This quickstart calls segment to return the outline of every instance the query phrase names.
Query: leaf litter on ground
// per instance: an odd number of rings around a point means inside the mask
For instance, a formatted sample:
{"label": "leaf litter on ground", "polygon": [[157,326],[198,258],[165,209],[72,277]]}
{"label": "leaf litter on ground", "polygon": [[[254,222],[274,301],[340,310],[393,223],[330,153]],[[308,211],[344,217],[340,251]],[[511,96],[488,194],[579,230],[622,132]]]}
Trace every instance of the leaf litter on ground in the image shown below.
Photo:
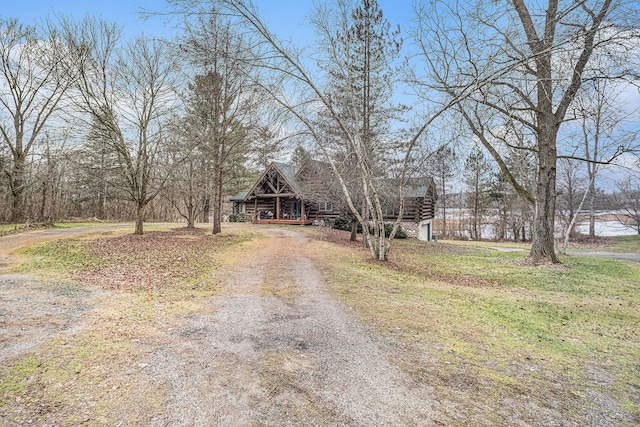
{"label": "leaf litter on ground", "polygon": [[217,250],[233,237],[226,235],[209,235],[202,229],[179,228],[168,231],[153,231],[141,236],[135,235],[126,235],[100,239],[88,242],[87,250],[102,261],[101,265],[74,274],[74,278],[88,284],[92,284],[104,289],[130,291],[143,290],[150,284],[153,289],[165,289],[177,283],[199,277],[198,284],[205,285],[207,273],[215,269],[216,262],[213,256]]}

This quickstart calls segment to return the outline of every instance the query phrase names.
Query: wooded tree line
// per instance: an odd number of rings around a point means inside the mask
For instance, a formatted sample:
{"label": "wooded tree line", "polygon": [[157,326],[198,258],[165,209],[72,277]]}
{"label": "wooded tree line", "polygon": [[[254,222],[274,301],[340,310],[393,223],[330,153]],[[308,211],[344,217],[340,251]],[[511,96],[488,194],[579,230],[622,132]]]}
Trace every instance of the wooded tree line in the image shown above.
{"label": "wooded tree line", "polygon": [[186,24],[181,40],[163,41],[140,38],[124,42],[121,27],[91,18],[78,23],[63,18],[37,27],[24,26],[15,20],[2,20],[2,109],[0,165],[2,172],[2,220],[16,222],[57,220],[71,217],[127,220],[136,219],[136,234],[142,234],[144,219],[176,220],[183,217],[192,228],[198,215],[206,223],[213,216],[214,232],[219,232],[224,195],[241,187],[252,177],[250,166],[258,167],[277,153],[270,127],[262,120],[269,119],[268,100],[259,95],[242,54],[245,47],[241,36],[231,30],[230,24],[208,19]]}
{"label": "wooded tree line", "polygon": [[[434,229],[439,237],[477,240],[481,239],[512,240],[522,242],[530,241],[532,236],[534,211],[517,194],[494,164],[478,149],[473,149],[465,159],[461,159],[448,148],[440,148],[438,155],[446,150],[450,160],[443,172],[442,167],[436,167],[440,195]],[[564,160],[559,162],[556,222],[556,235],[559,240],[578,237],[576,227],[580,220],[582,238],[594,238],[596,234],[596,219],[600,218],[615,229],[623,229],[627,232],[639,232],[640,206],[639,200],[640,184],[638,177],[626,176],[603,178],[602,183],[606,187],[592,186],[585,165],[575,161]],[[459,185],[453,188],[446,184],[459,173],[463,178]],[[519,160],[522,171],[531,170],[525,159]],[[534,177],[530,176],[527,180],[531,186]],[[443,190],[442,181],[446,183]]]}
{"label": "wooded tree line", "polygon": [[[548,0],[542,4],[521,0],[430,1],[417,3],[410,29],[390,24],[376,0],[334,0],[315,4],[310,24],[316,35],[312,47],[281,39],[267,27],[257,7],[249,0],[170,0],[171,15],[183,29],[176,40],[122,39],[120,26],[89,18],[81,22],[51,18],[35,29],[8,18],[0,21],[0,117],[1,221],[15,221],[85,217],[136,220],[136,233],[142,233],[144,219],[184,219],[192,227],[196,220],[213,221],[213,233],[220,232],[223,198],[246,185],[260,167],[294,147],[329,164],[345,196],[350,216],[373,227],[363,227],[365,240],[374,258],[387,259],[394,236],[385,237],[382,200],[389,177],[397,183],[397,228],[402,217],[405,186],[415,177],[431,175],[438,186],[442,226],[446,235],[448,196],[465,189],[472,219],[469,230],[473,238],[481,238],[480,218],[490,205],[501,219],[500,235],[532,240],[531,259],[557,262],[554,245],[557,215],[596,207],[599,174],[614,161],[623,162],[631,172],[638,172],[637,111],[621,99],[637,92],[640,43],[639,5],[631,0]],[[638,180],[618,186],[628,205]]]}

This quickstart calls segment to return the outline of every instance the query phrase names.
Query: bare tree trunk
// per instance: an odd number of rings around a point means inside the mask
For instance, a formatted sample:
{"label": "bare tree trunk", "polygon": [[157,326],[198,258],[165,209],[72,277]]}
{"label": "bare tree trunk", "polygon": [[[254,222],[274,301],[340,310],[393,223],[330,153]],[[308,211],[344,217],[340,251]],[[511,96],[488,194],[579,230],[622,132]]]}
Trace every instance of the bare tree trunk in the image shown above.
{"label": "bare tree trunk", "polygon": [[351,232],[350,241],[357,241],[357,231],[358,223],[357,218],[353,217],[351,219]]}
{"label": "bare tree trunk", "polygon": [[107,183],[105,179],[102,191],[99,196],[99,218],[102,219],[106,219],[107,215],[106,211],[107,189]]}
{"label": "bare tree trunk", "polygon": [[479,205],[480,192],[479,185],[479,176],[480,175],[476,174],[475,179],[475,189],[473,211],[473,229],[474,237],[473,235],[474,240],[480,240],[479,221],[480,221],[479,214],[480,216],[479,210],[480,212]]}
{"label": "bare tree trunk", "polygon": [[595,191],[595,180],[592,178],[595,178],[595,173],[590,181],[589,187],[588,192],[589,190],[589,235],[591,238],[595,238],[595,200],[596,196]]}
{"label": "bare tree trunk", "polygon": [[10,178],[10,185],[12,200],[12,222],[16,223],[20,223],[24,221],[26,217],[25,213],[24,192],[24,187],[25,161],[23,157],[19,156],[14,156],[14,162],[12,174]]}
{"label": "bare tree trunk", "polygon": [[[97,217],[100,219],[106,219],[106,196],[108,187],[107,181],[104,175],[102,175],[102,184],[100,189],[98,193],[98,198]],[[106,154],[105,150],[101,150],[101,164],[104,168],[106,164]]]}
{"label": "bare tree trunk", "polygon": [[195,205],[193,201],[193,195],[189,194],[188,200],[187,213],[187,228],[191,229],[195,228]]}
{"label": "bare tree trunk", "polygon": [[442,208],[442,236],[443,238],[447,236],[447,224],[446,217],[447,219],[446,211],[447,213],[446,199],[447,198],[443,197]]}
{"label": "bare tree trunk", "polygon": [[507,231],[506,233],[507,227],[507,210],[505,206],[500,210],[502,211],[500,217],[500,240],[506,240],[507,238]]}
{"label": "bare tree trunk", "polygon": [[46,212],[46,207],[48,195],[48,185],[46,181],[42,181],[42,198],[40,210],[40,220],[44,221]]}
{"label": "bare tree trunk", "polygon": [[559,263],[555,250],[554,237],[555,212],[556,194],[556,162],[557,158],[555,146],[551,141],[555,141],[555,135],[549,136],[541,134],[539,145],[540,149],[539,156],[539,173],[536,190],[535,213],[532,241],[529,257],[533,262],[539,262],[546,259],[554,263]]}
{"label": "bare tree trunk", "polygon": [[222,192],[222,175],[221,166],[215,167],[214,189],[213,200],[214,204],[213,209],[213,223],[212,234],[217,234],[221,233],[221,214],[223,201]]}
{"label": "bare tree trunk", "polygon": [[209,196],[206,196],[203,202],[204,205],[203,210],[203,220],[204,224],[209,222],[210,212],[210,200]]}
{"label": "bare tree trunk", "polygon": [[[369,228],[369,217],[370,219],[369,209],[367,208],[366,201],[363,200],[362,205],[362,211],[361,209],[363,221],[361,225],[363,230],[363,236],[366,236],[364,228],[367,227],[367,231]],[[369,239],[365,238],[363,238],[363,245],[366,249],[371,247]]]}
{"label": "bare tree trunk", "polygon": [[143,235],[144,231],[143,230],[144,217],[145,205],[143,204],[137,203],[136,206],[136,219],[135,230],[134,234],[139,235]]}
{"label": "bare tree trunk", "polygon": [[[567,254],[566,253],[567,248],[569,241],[570,236],[572,233],[575,226],[576,221],[580,211],[588,195],[590,190],[588,189],[584,194],[576,210],[575,214],[571,216],[571,219],[568,228],[567,232],[565,233],[563,245],[563,253]],[[592,185],[595,178],[595,174],[590,181],[589,189]]]}

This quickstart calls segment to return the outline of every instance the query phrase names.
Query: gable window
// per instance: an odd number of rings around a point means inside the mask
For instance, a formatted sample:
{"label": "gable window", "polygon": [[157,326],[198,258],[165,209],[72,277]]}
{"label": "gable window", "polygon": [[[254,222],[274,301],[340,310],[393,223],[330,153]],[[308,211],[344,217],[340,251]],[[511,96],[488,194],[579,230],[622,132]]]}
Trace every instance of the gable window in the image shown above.
{"label": "gable window", "polygon": [[319,205],[319,211],[324,212],[329,212],[333,211],[333,207],[331,202],[328,202],[324,201],[326,202],[320,202]]}
{"label": "gable window", "polygon": [[384,208],[384,216],[390,217],[394,217],[397,216],[398,212],[396,210],[394,206],[389,205],[385,205]]}

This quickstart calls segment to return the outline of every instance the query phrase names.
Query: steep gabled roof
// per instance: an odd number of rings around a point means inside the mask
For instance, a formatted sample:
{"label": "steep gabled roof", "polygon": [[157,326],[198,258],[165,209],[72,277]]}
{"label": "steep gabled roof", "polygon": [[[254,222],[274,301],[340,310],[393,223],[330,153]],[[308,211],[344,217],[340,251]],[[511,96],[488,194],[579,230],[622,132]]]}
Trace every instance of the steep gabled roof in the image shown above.
{"label": "steep gabled roof", "polygon": [[299,168],[294,165],[278,162],[272,162],[281,173],[294,191],[297,194],[303,197],[307,195],[305,183],[298,177],[298,172]]}
{"label": "steep gabled roof", "polygon": [[405,187],[405,197],[412,198],[419,198],[424,197],[430,192],[437,201],[437,195],[435,183],[432,177],[421,177],[419,178],[415,178],[408,181]]}
{"label": "steep gabled roof", "polygon": [[277,162],[272,162],[249,190],[244,197],[245,201],[257,195],[257,192],[261,185],[267,184],[268,187],[271,182],[267,182],[269,178],[274,176],[274,173],[281,178],[286,185],[290,189],[290,193],[294,193],[299,198],[305,198],[305,187],[301,180],[300,181],[296,175],[298,168],[288,164]]}

